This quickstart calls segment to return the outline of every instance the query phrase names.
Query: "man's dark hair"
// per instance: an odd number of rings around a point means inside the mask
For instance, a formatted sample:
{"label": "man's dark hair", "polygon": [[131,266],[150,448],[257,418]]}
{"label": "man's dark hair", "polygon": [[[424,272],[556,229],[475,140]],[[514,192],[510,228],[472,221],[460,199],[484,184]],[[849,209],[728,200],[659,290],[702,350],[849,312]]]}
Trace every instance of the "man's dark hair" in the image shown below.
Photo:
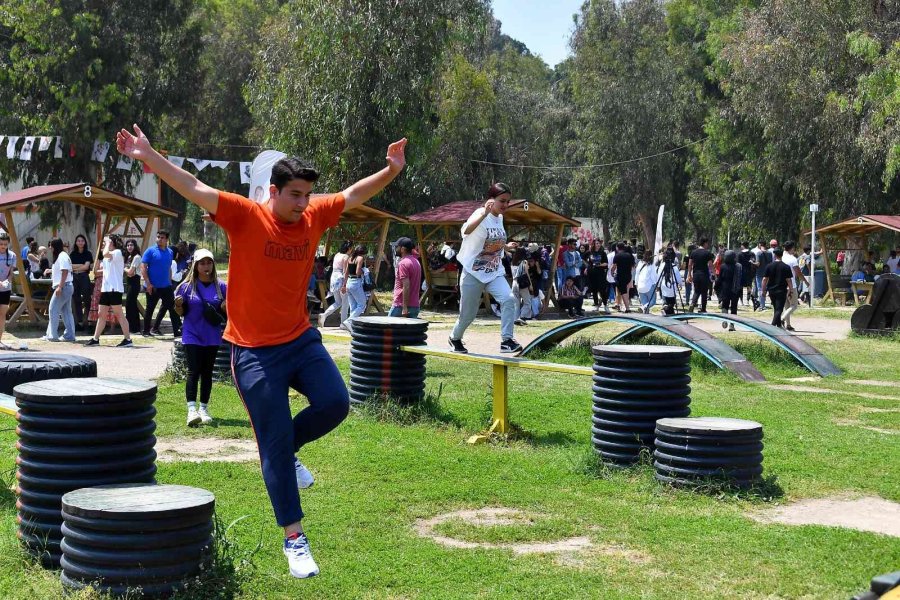
{"label": "man's dark hair", "polygon": [[507,193],[511,194],[510,186],[506,184],[501,182],[497,182],[490,187],[488,191],[488,198],[496,198],[502,195]]}
{"label": "man's dark hair", "polygon": [[807,253],[811,252],[811,247],[809,246],[804,246],[803,250],[806,254]]}
{"label": "man's dark hair", "polygon": [[624,243],[625,242],[620,242],[616,244],[616,249],[622,251],[624,251],[626,247]]}
{"label": "man's dark hair", "polygon": [[782,258],[782,257],[784,253],[784,249],[781,247],[777,247],[773,250],[773,254],[778,258]]}
{"label": "man's dark hair", "polygon": [[765,241],[761,239],[757,242],[758,247],[759,246],[765,246]]}
{"label": "man's dark hair", "polygon": [[575,238],[568,238],[567,240],[567,244],[573,244],[577,243],[577,239]]}
{"label": "man's dark hair", "polygon": [[745,242],[741,242],[740,245],[743,248],[749,248],[749,242],[743,241]]}
{"label": "man's dark hair", "polygon": [[121,250],[124,248],[124,244],[120,235],[116,234],[111,234],[107,237],[109,237],[111,244],[112,242],[113,249],[117,249]]}
{"label": "man's dark hair", "polygon": [[710,242],[709,241],[708,238],[704,237],[702,237],[699,239],[698,246],[703,246]]}
{"label": "man's dark hair", "polygon": [[783,249],[787,251],[793,250],[795,246],[795,242],[790,240],[783,243]]}
{"label": "man's dark hair", "polygon": [[28,244],[29,244],[36,239],[32,236],[27,236],[25,239],[25,243]]}
{"label": "man's dark hair", "polygon": [[279,160],[274,164],[270,181],[271,184],[276,186],[279,192],[283,189],[286,184],[295,179],[299,179],[313,183],[317,181],[320,175],[317,170],[309,163],[297,157],[292,157]]}
{"label": "man's dark hair", "polygon": [[157,233],[158,237],[160,235],[165,236],[168,241],[170,238],[169,232],[165,230],[158,230]]}

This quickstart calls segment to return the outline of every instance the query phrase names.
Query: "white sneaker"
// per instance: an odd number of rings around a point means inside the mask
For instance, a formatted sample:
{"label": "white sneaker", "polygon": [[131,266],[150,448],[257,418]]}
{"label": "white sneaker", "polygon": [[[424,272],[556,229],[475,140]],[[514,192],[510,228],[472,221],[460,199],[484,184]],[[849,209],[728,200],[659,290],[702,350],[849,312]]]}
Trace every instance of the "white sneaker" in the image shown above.
{"label": "white sneaker", "polygon": [[310,471],[295,457],[295,468],[297,483],[299,489],[306,489],[310,487],[314,484],[314,479]]}
{"label": "white sneaker", "polygon": [[312,556],[308,540],[305,534],[299,534],[298,537],[285,539],[283,551],[288,560],[291,576],[298,578],[307,578],[319,574],[319,569]]}
{"label": "white sneaker", "polygon": [[187,425],[190,427],[196,427],[200,425],[202,421],[201,415],[199,413],[196,408],[189,408],[187,416]]}
{"label": "white sneaker", "polygon": [[201,421],[203,425],[211,423],[214,420],[208,412],[207,408],[201,405],[198,412]]}

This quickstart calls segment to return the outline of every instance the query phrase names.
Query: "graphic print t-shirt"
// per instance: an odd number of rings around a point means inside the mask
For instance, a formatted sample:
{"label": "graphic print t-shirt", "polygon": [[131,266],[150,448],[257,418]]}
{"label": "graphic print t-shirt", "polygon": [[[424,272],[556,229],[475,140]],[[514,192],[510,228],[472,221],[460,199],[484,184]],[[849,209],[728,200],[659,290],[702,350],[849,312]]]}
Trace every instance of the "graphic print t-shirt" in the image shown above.
{"label": "graphic print t-shirt", "polygon": [[279,222],[267,207],[235,194],[220,191],[218,209],[212,220],[226,230],[232,250],[228,270],[228,321],[223,337],[230,342],[246,347],[261,347],[288,343],[303,334],[310,326],[306,300],[306,293],[321,235],[328,228],[337,225],[345,203],[343,194],[314,195],[299,221],[294,224]]}
{"label": "graphic print t-shirt", "polygon": [[458,260],[467,272],[483,283],[489,283],[499,276],[504,275],[501,259],[507,238],[503,223],[502,215],[495,216],[490,213],[471,234],[464,234],[466,228],[483,214],[484,208],[477,209],[462,228],[463,238],[460,250],[457,256]]}

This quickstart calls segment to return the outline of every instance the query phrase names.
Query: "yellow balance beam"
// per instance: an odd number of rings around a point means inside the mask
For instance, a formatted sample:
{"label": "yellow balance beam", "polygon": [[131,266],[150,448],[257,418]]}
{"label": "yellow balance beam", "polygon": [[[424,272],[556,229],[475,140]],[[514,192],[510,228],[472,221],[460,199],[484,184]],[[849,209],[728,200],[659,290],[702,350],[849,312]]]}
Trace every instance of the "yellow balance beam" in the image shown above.
{"label": "yellow balance beam", "polygon": [[14,397],[4,394],[0,394],[0,414],[5,414],[13,416],[16,416],[18,412]]}

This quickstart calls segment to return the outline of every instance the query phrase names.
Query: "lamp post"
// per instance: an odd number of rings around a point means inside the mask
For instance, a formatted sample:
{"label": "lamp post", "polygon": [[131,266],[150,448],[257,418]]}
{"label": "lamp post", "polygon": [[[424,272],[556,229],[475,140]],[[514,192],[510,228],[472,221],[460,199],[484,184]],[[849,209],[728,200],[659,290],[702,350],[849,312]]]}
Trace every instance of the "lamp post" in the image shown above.
{"label": "lamp post", "polygon": [[816,214],[819,210],[818,204],[810,204],[809,210],[810,210],[812,222],[811,233],[811,254],[810,259],[811,265],[810,269],[811,277],[811,288],[809,298],[809,308],[813,308],[814,295],[816,290],[815,267],[815,263],[816,247],[815,242]]}

